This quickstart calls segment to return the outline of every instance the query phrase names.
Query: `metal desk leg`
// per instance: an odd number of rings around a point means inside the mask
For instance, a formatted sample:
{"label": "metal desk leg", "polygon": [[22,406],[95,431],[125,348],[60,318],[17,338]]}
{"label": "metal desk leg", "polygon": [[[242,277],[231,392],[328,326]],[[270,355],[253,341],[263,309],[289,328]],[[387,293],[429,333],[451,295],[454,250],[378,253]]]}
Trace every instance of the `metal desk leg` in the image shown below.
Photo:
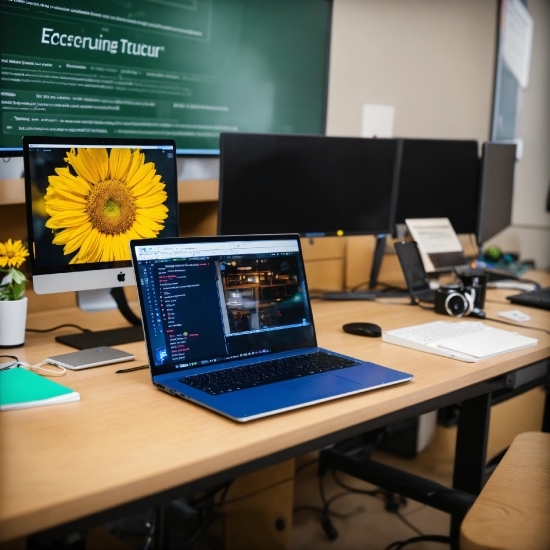
{"label": "metal desk leg", "polygon": [[[456,443],[456,448],[453,477],[453,488],[475,495],[479,494],[485,482],[485,474],[487,451],[487,445],[490,415],[491,392],[462,402],[461,404]],[[458,540],[461,522],[464,518],[464,514],[453,514],[451,518],[451,537],[453,541]]]}
{"label": "metal desk leg", "polygon": [[545,399],[545,405],[543,417],[542,428],[542,432],[550,433],[550,368],[547,374],[547,378],[544,389],[546,394]]}
{"label": "metal desk leg", "polygon": [[155,512],[153,539],[153,545],[155,550],[163,550],[168,547],[166,537],[166,526],[165,521],[166,513],[164,505],[162,504],[155,507]]}

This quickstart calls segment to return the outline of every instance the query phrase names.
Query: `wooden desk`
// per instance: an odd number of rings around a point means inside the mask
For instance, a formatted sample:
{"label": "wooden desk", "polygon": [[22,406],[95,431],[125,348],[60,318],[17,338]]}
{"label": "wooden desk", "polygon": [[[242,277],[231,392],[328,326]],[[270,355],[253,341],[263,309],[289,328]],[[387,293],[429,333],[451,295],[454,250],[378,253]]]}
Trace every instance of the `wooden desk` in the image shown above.
{"label": "wooden desk", "polygon": [[462,523],[460,547],[464,550],[548,550],[550,546],[550,433],[527,432],[517,436]]}
{"label": "wooden desk", "polygon": [[[539,339],[538,345],[473,364],[464,363],[387,344],[380,339],[359,337],[342,332],[341,325],[351,321],[374,321],[386,330],[434,320],[434,313],[415,307],[375,303],[314,301],[314,313],[319,345],[415,374],[414,381],[310,407],[245,424],[236,423],[207,410],[154,389],[147,370],[115,375],[116,365],[69,373],[58,381],[81,393],[81,402],[0,412],[0,542],[29,534],[86,517],[86,521],[100,523],[124,505],[125,512],[166,501],[185,493],[280,461],[379,426],[471,398],[475,400],[495,388],[504,387],[504,373],[550,358],[550,334],[525,328],[516,330]],[[72,308],[30,314],[27,327],[44,328],[71,321],[86,327],[100,329],[124,325],[117,312],[84,313]],[[52,334],[28,333],[25,347],[15,350],[20,359],[35,364],[50,355],[71,351],[54,341]],[[550,312],[530,309],[531,326],[550,327]],[[136,366],[146,362],[143,342],[119,347],[137,354]],[[489,317],[510,306],[490,302],[486,305]],[[503,291],[489,291],[489,298],[504,297]],[[471,465],[466,460],[462,470],[465,478]]]}

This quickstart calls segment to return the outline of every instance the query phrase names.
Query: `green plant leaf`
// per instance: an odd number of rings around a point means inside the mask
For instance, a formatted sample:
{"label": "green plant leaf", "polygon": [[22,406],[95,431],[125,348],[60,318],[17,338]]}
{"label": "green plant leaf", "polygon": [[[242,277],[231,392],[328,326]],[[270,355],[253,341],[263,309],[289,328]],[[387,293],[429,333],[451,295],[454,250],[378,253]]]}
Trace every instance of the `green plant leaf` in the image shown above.
{"label": "green plant leaf", "polygon": [[13,300],[18,300],[22,298],[25,288],[25,278],[22,279],[24,280],[20,283],[16,283],[14,282],[12,286],[13,290]]}
{"label": "green plant leaf", "polygon": [[10,269],[10,274],[14,282],[15,283],[19,284],[23,283],[26,279],[23,273],[22,273],[18,270],[14,268]]}

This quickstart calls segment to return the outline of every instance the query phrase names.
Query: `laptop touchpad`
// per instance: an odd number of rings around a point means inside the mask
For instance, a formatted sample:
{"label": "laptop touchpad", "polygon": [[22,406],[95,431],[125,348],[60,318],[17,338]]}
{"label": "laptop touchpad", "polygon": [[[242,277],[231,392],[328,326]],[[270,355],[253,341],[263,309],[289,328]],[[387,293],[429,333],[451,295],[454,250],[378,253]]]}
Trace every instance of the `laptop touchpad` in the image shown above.
{"label": "laptop touchpad", "polygon": [[313,376],[308,376],[281,383],[281,386],[287,390],[291,391],[310,400],[317,399],[350,392],[360,389],[361,385],[352,381],[330,373]]}

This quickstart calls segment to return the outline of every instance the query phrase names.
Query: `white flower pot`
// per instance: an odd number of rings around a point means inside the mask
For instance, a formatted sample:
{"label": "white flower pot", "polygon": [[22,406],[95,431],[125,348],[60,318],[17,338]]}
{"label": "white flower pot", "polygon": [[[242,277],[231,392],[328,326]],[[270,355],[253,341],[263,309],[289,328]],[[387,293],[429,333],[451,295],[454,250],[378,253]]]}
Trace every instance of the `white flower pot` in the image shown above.
{"label": "white flower pot", "polygon": [[10,348],[23,346],[25,341],[25,334],[27,311],[27,297],[23,297],[22,299],[10,301],[0,301],[0,348]]}

